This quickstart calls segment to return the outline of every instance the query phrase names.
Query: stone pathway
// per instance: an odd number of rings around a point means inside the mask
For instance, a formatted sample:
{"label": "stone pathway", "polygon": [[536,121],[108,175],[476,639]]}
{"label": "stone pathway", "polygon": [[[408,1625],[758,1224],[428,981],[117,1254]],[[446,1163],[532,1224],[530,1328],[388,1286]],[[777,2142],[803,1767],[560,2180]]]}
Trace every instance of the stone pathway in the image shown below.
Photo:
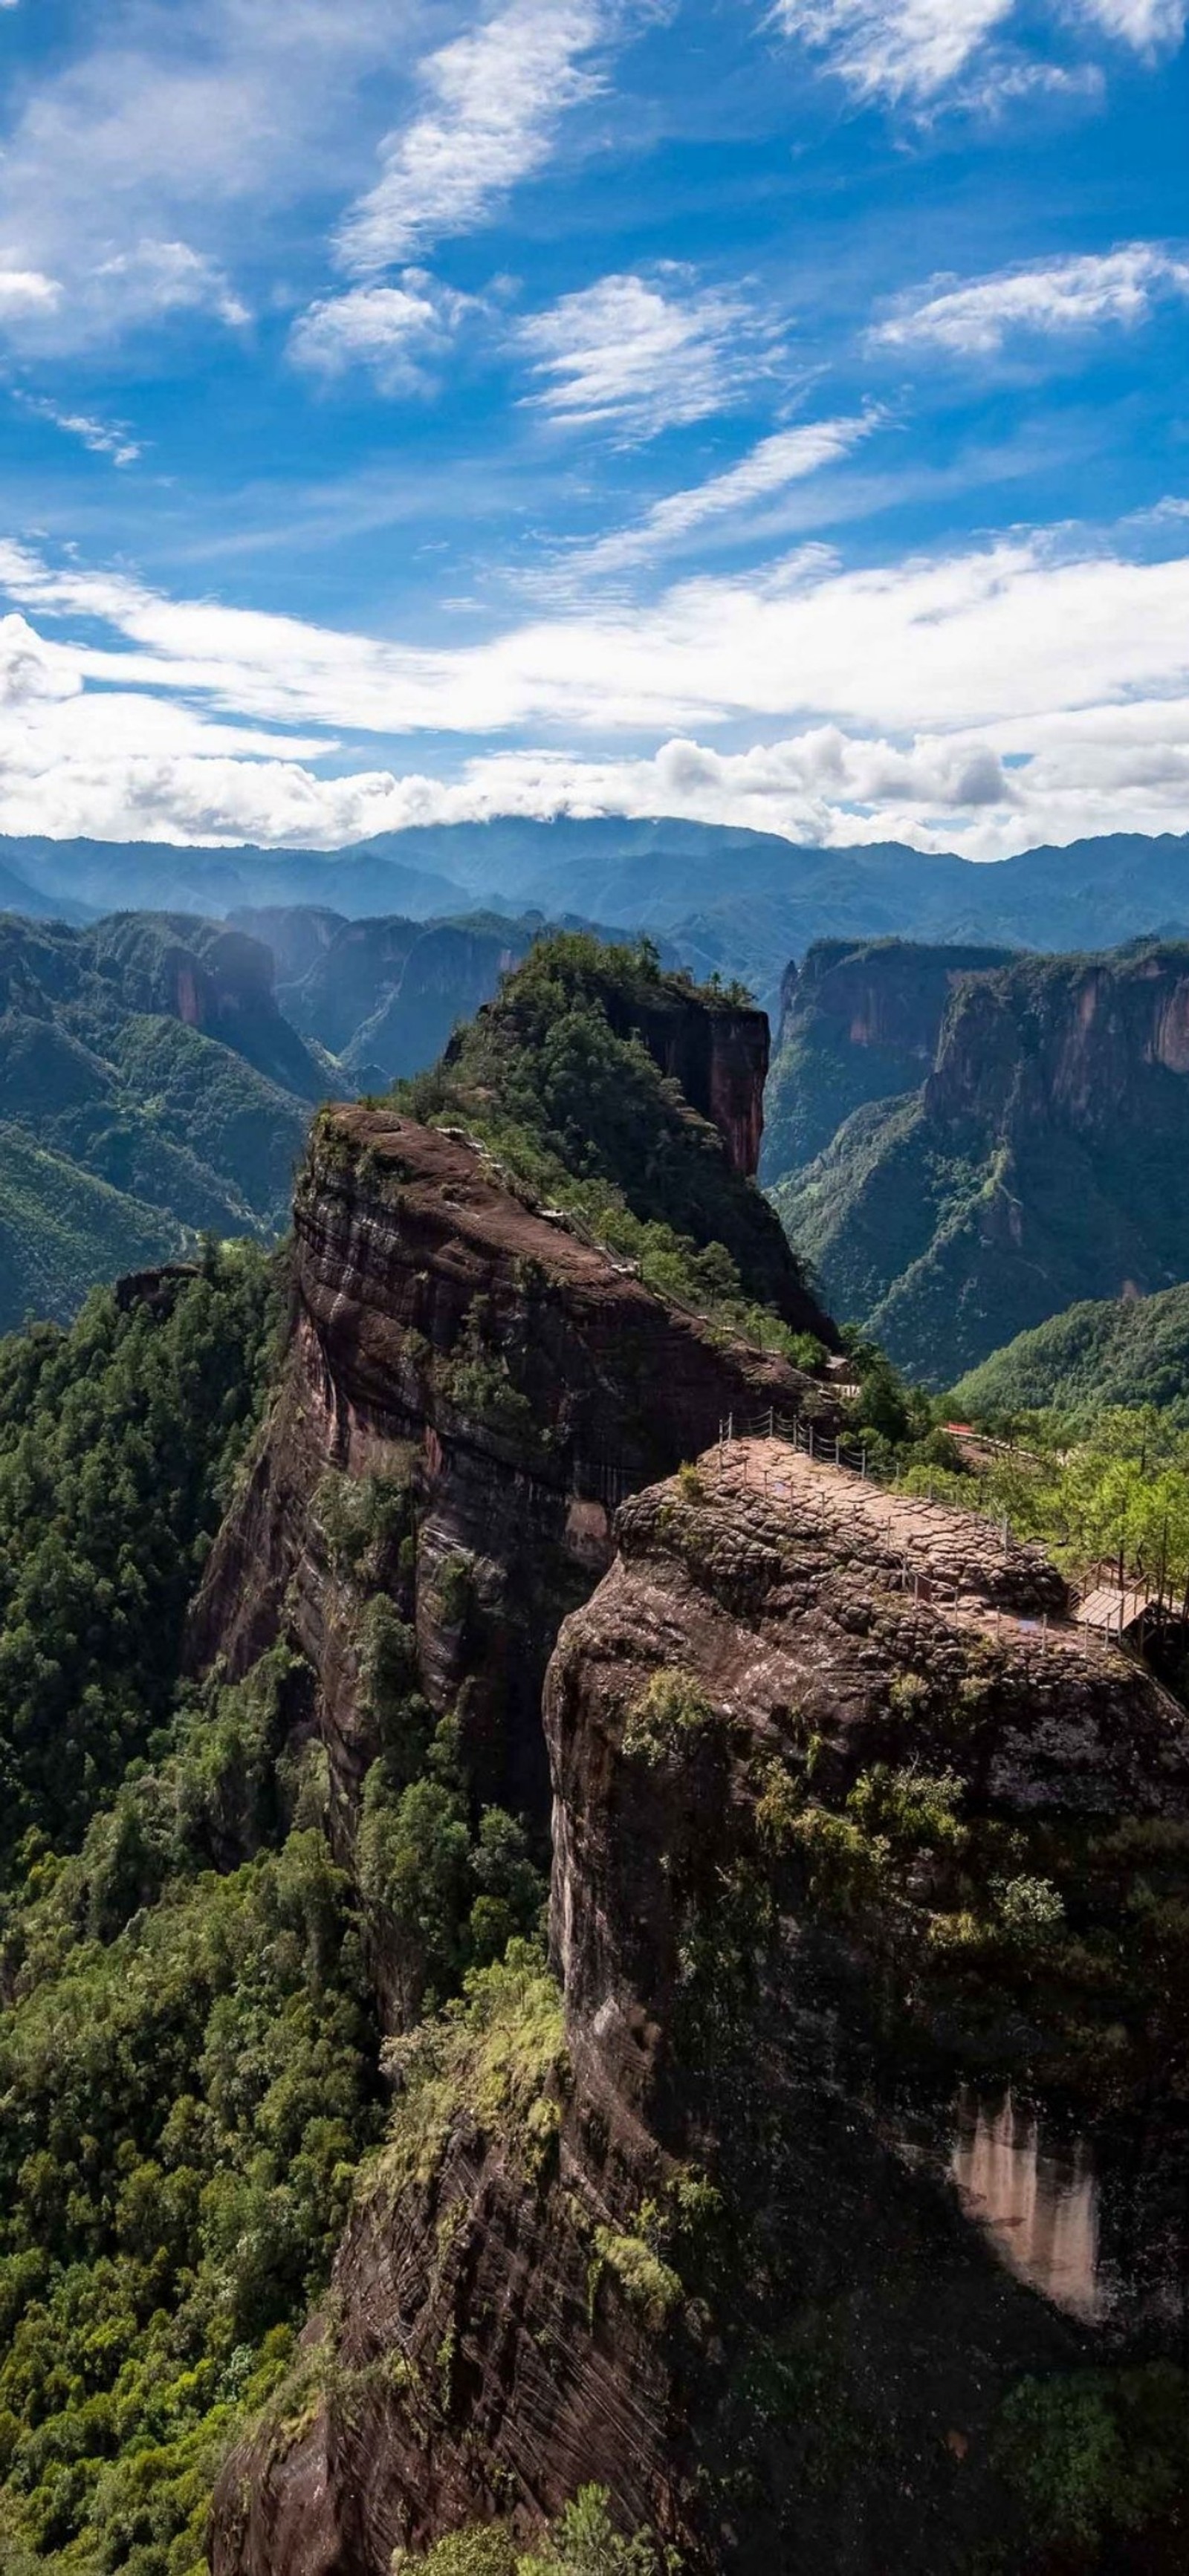
{"label": "stone pathway", "polygon": [[1040,1547],[1008,1539],[987,1518],[947,1504],[893,1491],[822,1458],[810,1459],[779,1436],[728,1441],[704,1454],[699,1467],[712,1489],[738,1492],[780,1507],[867,1557],[882,1558],[894,1583],[915,1603],[931,1606],[1025,1653],[1055,1651],[1117,1669],[1120,1647],[1078,1625],[1068,1584]]}

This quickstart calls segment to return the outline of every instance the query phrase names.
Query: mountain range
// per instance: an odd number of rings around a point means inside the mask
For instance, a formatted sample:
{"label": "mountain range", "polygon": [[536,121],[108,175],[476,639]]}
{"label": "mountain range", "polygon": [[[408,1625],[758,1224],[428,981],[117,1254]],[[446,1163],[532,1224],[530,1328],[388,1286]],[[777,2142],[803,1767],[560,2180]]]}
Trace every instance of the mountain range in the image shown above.
{"label": "mountain range", "polygon": [[1145,941],[1111,954],[974,962],[967,951],[922,951],[894,942],[814,950],[786,988],[766,1177],[790,1235],[815,1266],[832,1309],[862,1322],[912,1377],[942,1388],[1019,1333],[1077,1301],[1165,1289],[1189,1277],[1189,1205],[1174,1181],[1189,1155],[1189,944]]}
{"label": "mountain range", "polygon": [[0,843],[0,901],[27,914],[79,920],[131,908],[182,910],[215,917],[262,907],[316,906],[350,917],[400,914],[414,920],[485,909],[596,920],[609,926],[663,933],[694,971],[743,978],[774,1013],[783,963],[825,936],[855,940],[895,934],[933,943],[991,943],[1050,951],[1108,947],[1135,936],[1189,925],[1189,837],[1114,834],[985,864],[890,843],[821,848],[739,828],[670,819],[564,818],[545,822],[499,817],[485,823],[415,826],[337,851],[213,848],[12,838]]}
{"label": "mountain range", "polygon": [[[83,907],[99,894],[159,882],[229,904],[223,920],[178,911],[124,912],[80,923],[0,916],[0,1325],[34,1310],[65,1319],[92,1281],[182,1251],[198,1232],[273,1234],[284,1222],[293,1161],[318,1098],[380,1092],[431,1063],[546,926],[529,893],[550,895],[555,923],[600,917],[611,938],[649,929],[669,966],[695,959],[721,976],[741,967],[782,1017],[768,1089],[762,1177],[833,1310],[867,1326],[910,1374],[940,1387],[1073,1301],[1163,1290],[1189,1275],[1189,1236],[1167,1184],[1168,1158],[1182,1154],[1185,1090],[1175,1031],[1188,949],[1173,935],[1104,955],[1022,955],[1026,930],[1042,951],[1070,918],[1118,929],[1148,914],[1189,915],[1189,841],[1098,841],[985,867],[894,847],[829,853],[703,825],[567,823],[437,827],[344,853],[213,852],[90,844],[10,843],[13,859],[39,877],[28,904]],[[916,913],[948,935],[800,938],[813,921],[847,911]],[[453,913],[355,912],[400,883],[410,906],[455,893],[463,874],[494,883]],[[338,890],[342,903],[230,900],[295,888]]]}
{"label": "mountain range", "polygon": [[181,913],[123,912],[83,926],[0,914],[0,1332],[31,1312],[65,1322],[92,1284],[188,1250],[198,1232],[270,1238],[287,1226],[293,1167],[317,1100],[377,1090],[434,1062],[457,1025],[493,997],[502,974],[524,956],[542,923],[490,913],[426,923],[400,915],[356,920],[320,907],[246,908],[220,923]]}

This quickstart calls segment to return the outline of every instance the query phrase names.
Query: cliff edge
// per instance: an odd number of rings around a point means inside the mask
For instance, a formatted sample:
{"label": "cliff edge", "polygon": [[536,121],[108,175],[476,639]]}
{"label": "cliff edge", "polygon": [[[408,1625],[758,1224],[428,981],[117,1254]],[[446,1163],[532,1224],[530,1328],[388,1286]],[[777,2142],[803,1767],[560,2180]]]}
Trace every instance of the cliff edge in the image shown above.
{"label": "cliff edge", "polygon": [[[363,2177],[326,2306],[295,2377],[225,2474],[216,2506],[215,2576],[386,2576],[393,2552],[493,2518],[528,2536],[586,2479],[606,2485],[620,2519],[654,2531],[691,2571],[813,2565],[854,2576],[995,2564],[1008,2572],[1066,2567],[1011,2475],[1010,2427],[1021,2386],[1126,2352],[1158,2353],[1181,2333],[1183,2210],[1153,2102],[1174,2096],[1187,2062],[1184,2016],[1156,1967],[1183,1908],[1189,1814],[1189,1718],[1139,1666],[1109,1648],[1087,1653],[1056,1569],[966,1514],[886,1495],[773,1441],[715,1449],[620,1508],[615,1562],[562,1628],[543,1694],[555,1809],[551,1944],[561,1997],[526,1952],[472,1982],[466,2005],[395,2054],[391,2140]],[[1152,2529],[1094,2566],[1173,2567],[1166,2536]]]}

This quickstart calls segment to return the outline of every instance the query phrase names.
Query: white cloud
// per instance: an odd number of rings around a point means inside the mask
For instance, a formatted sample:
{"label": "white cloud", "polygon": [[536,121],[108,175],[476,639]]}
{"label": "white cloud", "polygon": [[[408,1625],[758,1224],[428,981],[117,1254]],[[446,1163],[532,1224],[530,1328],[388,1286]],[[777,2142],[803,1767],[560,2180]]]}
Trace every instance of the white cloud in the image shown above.
{"label": "white cloud", "polygon": [[959,76],[992,30],[1009,17],[1015,0],[777,0],[774,16],[786,31],[828,55],[830,67],[860,98],[918,102],[930,100]]}
{"label": "white cloud", "polygon": [[597,93],[600,77],[585,59],[610,31],[610,13],[600,0],[512,0],[512,4],[428,57],[419,70],[427,104],[423,112],[389,134],[381,146],[382,176],[348,213],[338,236],[343,264],[356,275],[372,276],[445,238],[489,221],[513,187],[540,169],[549,157],[562,112]]}
{"label": "white cloud", "polygon": [[290,354],[306,370],[335,377],[359,365],[370,369],[386,392],[423,391],[429,380],[428,371],[445,353],[473,300],[441,286],[422,271],[406,270],[398,286],[361,286],[315,303],[298,319],[290,336]]}
{"label": "white cloud", "polygon": [[54,308],[60,300],[61,288],[58,281],[35,270],[0,268],[0,320],[44,313]]}
{"label": "white cloud", "polygon": [[350,0],[196,0],[114,0],[107,9],[85,12],[91,40],[66,60],[56,59],[19,89],[0,139],[0,240],[9,269],[57,282],[56,296],[0,315],[34,351],[72,349],[183,306],[205,309],[232,325],[242,320],[245,300],[226,273],[247,252],[258,262],[284,209],[314,189],[342,197],[386,120],[402,60],[422,37],[425,0]]}
{"label": "white cloud", "polygon": [[27,410],[48,421],[63,433],[77,438],[93,453],[108,456],[117,467],[125,467],[138,461],[143,452],[142,445],[123,423],[104,421],[87,414],[65,412],[50,401],[29,395],[18,389],[14,398]]}
{"label": "white cloud", "polygon": [[46,642],[20,614],[10,613],[0,617],[0,709],[27,708],[39,701],[53,701],[80,695],[84,684],[68,650]]}
{"label": "white cloud", "polygon": [[0,546],[0,584],[24,609],[60,620],[87,619],[112,630],[112,644],[77,646],[80,670],[105,685],[172,689],[254,723],[319,725],[376,734],[491,732],[532,723],[641,735],[729,721],[795,717],[884,730],[955,729],[1189,687],[1189,554],[1149,563],[1021,538],[959,553],[840,570],[826,548],[807,547],[761,576],[692,579],[642,607],[612,603],[524,622],[469,647],[421,648],[204,600],[172,600],[123,575],[48,565],[16,544]]}
{"label": "white cloud", "polygon": [[1184,37],[1186,14],[1184,0],[1077,0],[1075,14],[1100,27],[1110,38],[1129,45],[1142,54],[1153,54],[1178,45]]}
{"label": "white cloud", "polygon": [[123,313],[157,314],[190,308],[209,310],[230,327],[244,325],[250,318],[247,307],[231,287],[223,271],[213,259],[183,241],[145,237],[130,248],[97,263],[90,282],[99,300],[117,300]]}
{"label": "white cloud", "polygon": [[[463,650],[426,649],[203,601],[171,600],[121,575],[49,565],[14,545],[0,551],[0,581],[25,612],[0,630],[0,827],[335,842],[420,819],[575,809],[704,815],[832,842],[895,837],[983,856],[1096,829],[1189,829],[1189,554],[1143,563],[1062,540],[1009,542],[947,556],[841,570],[823,549],[805,549],[763,580],[703,579],[672,589],[652,606],[544,616]],[[444,782],[375,765],[327,779],[318,767],[353,734],[373,742],[418,730],[439,738],[518,733],[531,747],[497,748]]]}
{"label": "white cloud", "polygon": [[687,539],[713,522],[736,518],[775,498],[791,485],[840,461],[877,425],[878,415],[872,411],[797,425],[765,438],[735,465],[697,485],[661,498],[641,519],[590,544],[574,548],[567,559],[571,570],[589,578],[618,573],[660,554],[679,550]]}
{"label": "white cloud", "polygon": [[[1018,0],[776,0],[771,16],[786,32],[826,56],[828,67],[861,99],[926,108],[977,70],[976,86],[965,93],[963,103],[985,106],[1032,86],[1069,86],[1071,75],[1063,68],[995,43],[1016,14]],[[1185,0],[1067,0],[1049,13],[1082,39],[1105,37],[1150,58],[1181,43],[1185,25]]]}
{"label": "white cloud", "polygon": [[143,452],[141,446],[119,424],[107,424],[88,415],[60,413],[53,413],[55,424],[64,432],[77,437],[93,453],[108,455],[117,467],[125,467],[137,461]]}
{"label": "white cloud", "polygon": [[780,327],[773,318],[758,316],[741,296],[695,287],[688,273],[668,266],[652,278],[631,274],[608,276],[521,323],[516,336],[543,388],[529,399],[557,422],[613,427],[626,439],[650,438],[669,426],[701,419],[740,398],[762,373],[775,371],[782,353]]}
{"label": "white cloud", "polygon": [[329,779],[308,765],[316,747],[254,739],[248,728],[218,727],[155,701],[81,698],[43,710],[5,702],[3,640],[0,634],[0,830],[16,832],[331,848],[416,824],[469,822],[512,813],[546,820],[561,813],[677,816],[746,826],[830,847],[888,838],[988,859],[1028,846],[1109,830],[1184,831],[1189,825],[1189,700],[1129,709],[1140,725],[1112,733],[1112,711],[1088,710],[1085,733],[1064,743],[1041,732],[1025,767],[1006,769],[995,741],[917,734],[904,743],[820,726],[730,753],[687,736],[670,737],[648,756],[592,759],[536,747],[470,759],[453,778],[373,767]]}
{"label": "white cloud", "polygon": [[1085,255],[1006,271],[963,285],[935,279],[930,292],[872,330],[872,342],[895,348],[929,344],[964,355],[993,353],[1011,333],[1055,334],[1088,330],[1109,321],[1131,326],[1145,319],[1160,296],[1189,296],[1189,262],[1159,244],[1133,243],[1101,255]]}

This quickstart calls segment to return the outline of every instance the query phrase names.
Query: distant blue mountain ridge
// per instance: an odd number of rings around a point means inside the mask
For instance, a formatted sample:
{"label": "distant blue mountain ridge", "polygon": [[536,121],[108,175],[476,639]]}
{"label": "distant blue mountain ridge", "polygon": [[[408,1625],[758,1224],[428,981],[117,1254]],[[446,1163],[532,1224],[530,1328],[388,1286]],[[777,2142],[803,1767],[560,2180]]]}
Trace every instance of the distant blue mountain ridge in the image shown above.
{"label": "distant blue mountain ridge", "polygon": [[676,819],[560,818],[546,822],[498,817],[486,823],[417,826],[338,850],[189,847],[168,844],[0,839],[0,905],[33,917],[84,921],[122,909],[184,911],[217,918],[259,907],[320,906],[353,920],[378,914],[425,921],[482,907],[521,916],[534,909],[553,919],[577,913],[610,926],[661,931],[696,972],[740,976],[774,1010],[783,966],[817,939],[898,935],[931,942],[980,940],[1056,952],[1111,946],[1141,934],[1176,932],[1189,922],[1189,836],[1108,835],[984,864],[886,842],[843,848],[808,847],[771,834]]}

